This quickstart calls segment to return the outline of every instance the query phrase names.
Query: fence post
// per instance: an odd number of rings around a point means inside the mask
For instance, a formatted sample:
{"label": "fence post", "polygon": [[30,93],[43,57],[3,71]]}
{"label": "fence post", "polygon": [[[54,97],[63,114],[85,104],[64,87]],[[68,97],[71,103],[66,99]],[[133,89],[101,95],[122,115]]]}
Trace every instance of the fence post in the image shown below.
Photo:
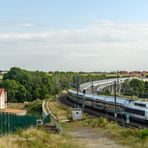
{"label": "fence post", "polygon": [[6,113],[6,133],[8,133],[8,124],[9,126],[8,119],[8,113]]}
{"label": "fence post", "polygon": [[2,122],[3,126],[2,124],[3,128],[3,134],[5,134],[5,113],[3,112],[2,114],[3,118],[2,116],[3,120],[3,124]]}

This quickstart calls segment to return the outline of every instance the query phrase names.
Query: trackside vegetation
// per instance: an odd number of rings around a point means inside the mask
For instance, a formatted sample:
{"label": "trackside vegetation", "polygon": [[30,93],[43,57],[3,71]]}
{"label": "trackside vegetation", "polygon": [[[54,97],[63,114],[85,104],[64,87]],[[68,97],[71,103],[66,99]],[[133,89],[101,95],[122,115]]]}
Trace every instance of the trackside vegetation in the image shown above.
{"label": "trackside vegetation", "polygon": [[27,148],[79,148],[80,146],[76,144],[76,142],[71,140],[73,139],[65,134],[60,135],[52,133],[48,132],[50,131],[45,131],[44,129],[30,128],[26,130],[19,129],[15,134],[11,134],[4,136],[0,138],[1,148],[18,148],[22,147]]}
{"label": "trackside vegetation", "polygon": [[87,119],[81,122],[80,124],[84,126],[88,126],[94,128],[98,128],[102,129],[106,136],[115,140],[116,142],[121,144],[130,146],[132,148],[148,148],[148,129],[134,129],[126,128],[122,127],[117,124],[116,123],[107,121],[106,119],[101,117],[102,118],[94,119]]}
{"label": "trackside vegetation", "polygon": [[42,118],[42,104],[43,100],[37,99],[33,101],[28,103],[25,107],[25,109],[26,109],[28,114],[33,115],[37,118]]}

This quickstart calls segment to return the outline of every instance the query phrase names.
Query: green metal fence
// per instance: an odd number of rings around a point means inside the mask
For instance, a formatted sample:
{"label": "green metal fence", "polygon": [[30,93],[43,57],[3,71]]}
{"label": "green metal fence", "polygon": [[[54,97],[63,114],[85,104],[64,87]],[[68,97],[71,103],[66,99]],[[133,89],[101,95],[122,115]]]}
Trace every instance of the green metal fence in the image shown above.
{"label": "green metal fence", "polygon": [[33,116],[29,116],[27,115],[23,116],[19,116],[14,114],[8,113],[0,112],[0,135],[1,135],[11,132],[15,131],[19,128],[27,128],[33,126],[37,125],[36,124],[36,118]]}

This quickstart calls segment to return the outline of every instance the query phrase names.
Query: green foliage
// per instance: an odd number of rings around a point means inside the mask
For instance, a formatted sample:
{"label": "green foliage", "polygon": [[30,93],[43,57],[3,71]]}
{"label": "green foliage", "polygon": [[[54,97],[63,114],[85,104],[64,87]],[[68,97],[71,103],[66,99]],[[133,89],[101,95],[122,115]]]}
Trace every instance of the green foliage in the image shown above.
{"label": "green foliage", "polygon": [[41,99],[45,99],[51,97],[49,96],[55,95],[63,90],[63,89],[67,89],[72,87],[76,88],[77,80],[78,75],[78,79],[79,85],[86,82],[90,81],[94,80],[93,81],[101,79],[111,78],[114,76],[108,76],[104,74],[90,73],[78,72],[80,73],[70,72],[50,72],[48,73],[36,71],[30,71],[24,70],[16,67],[12,67],[8,73],[4,74],[2,82],[0,82],[0,87],[1,87],[5,88],[8,93],[8,101],[11,102],[17,102],[32,101],[38,98]]}
{"label": "green foliage", "polygon": [[123,87],[123,94],[129,96],[135,96],[139,97],[148,98],[148,82],[145,82],[141,80],[136,79],[132,79],[131,81],[128,80],[124,82]]}
{"label": "green foliage", "polygon": [[139,131],[138,135],[142,141],[143,140],[146,139],[148,136],[148,129],[143,129]]}
{"label": "green foliage", "polygon": [[13,102],[22,102],[23,99],[25,102],[27,92],[26,91],[25,87],[19,83],[14,80],[10,80],[8,79],[6,80],[1,82],[0,86],[6,89],[7,91],[8,97],[8,101]]}
{"label": "green foliage", "polygon": [[8,73],[4,74],[2,81],[0,83],[0,87],[1,87],[5,88],[8,93],[8,101],[11,102],[17,102],[32,101],[38,98],[40,99],[44,99],[48,98],[53,95],[55,95],[59,93],[64,89],[75,88],[77,87],[77,75],[78,77],[78,81],[79,85],[86,82],[110,78],[116,77],[115,76],[97,73],[89,73],[81,72],[77,73],[75,72],[49,72],[49,73],[37,71],[29,71],[21,69],[22,68],[12,67]]}
{"label": "green foliage", "polygon": [[43,101],[39,99],[37,99],[29,103],[26,107],[28,114],[32,114],[38,118],[42,117],[41,116],[42,110],[42,103]]}
{"label": "green foliage", "polygon": [[13,102],[17,102],[32,101],[38,98],[43,99],[50,94],[50,83],[51,79],[50,78],[46,73],[37,71],[35,72],[34,72],[23,70],[19,68],[13,67],[10,71],[4,75],[3,80],[0,85],[0,87],[1,87],[5,88],[8,93],[8,101]]}
{"label": "green foliage", "polygon": [[112,93],[108,90],[106,90],[102,92],[97,92],[98,95],[106,95],[110,96],[111,94]]}
{"label": "green foliage", "polygon": [[91,119],[86,119],[84,123],[84,125],[90,126],[93,127],[105,127],[108,123],[108,122],[105,118],[101,117],[97,119],[93,119],[89,120]]}
{"label": "green foliage", "polygon": [[121,135],[125,138],[127,138],[131,136],[134,136],[138,134],[137,130],[130,129],[126,129],[121,131]]}

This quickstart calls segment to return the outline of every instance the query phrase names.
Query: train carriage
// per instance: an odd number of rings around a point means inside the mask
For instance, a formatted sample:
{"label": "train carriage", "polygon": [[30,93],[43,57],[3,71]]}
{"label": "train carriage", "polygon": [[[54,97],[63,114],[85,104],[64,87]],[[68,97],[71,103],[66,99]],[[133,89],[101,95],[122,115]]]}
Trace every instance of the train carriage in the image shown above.
{"label": "train carriage", "polygon": [[[115,102],[114,97],[110,96],[95,95],[89,94],[85,94],[80,92],[79,91],[77,95],[77,92],[73,90],[69,90],[68,93],[69,98],[73,101],[75,102],[79,102],[81,104],[87,105],[87,106],[95,108],[95,109],[104,110],[111,113],[114,113]],[[127,115],[128,113],[129,117],[140,119],[148,121],[148,102],[144,102],[136,101],[129,100],[125,98],[117,97],[116,100],[116,109],[117,113],[121,113]],[[78,94],[78,99],[77,97]]]}
{"label": "train carriage", "polygon": [[129,103],[125,108],[125,112],[128,113],[129,116],[135,118],[139,119],[148,120],[148,102],[133,101]]}

